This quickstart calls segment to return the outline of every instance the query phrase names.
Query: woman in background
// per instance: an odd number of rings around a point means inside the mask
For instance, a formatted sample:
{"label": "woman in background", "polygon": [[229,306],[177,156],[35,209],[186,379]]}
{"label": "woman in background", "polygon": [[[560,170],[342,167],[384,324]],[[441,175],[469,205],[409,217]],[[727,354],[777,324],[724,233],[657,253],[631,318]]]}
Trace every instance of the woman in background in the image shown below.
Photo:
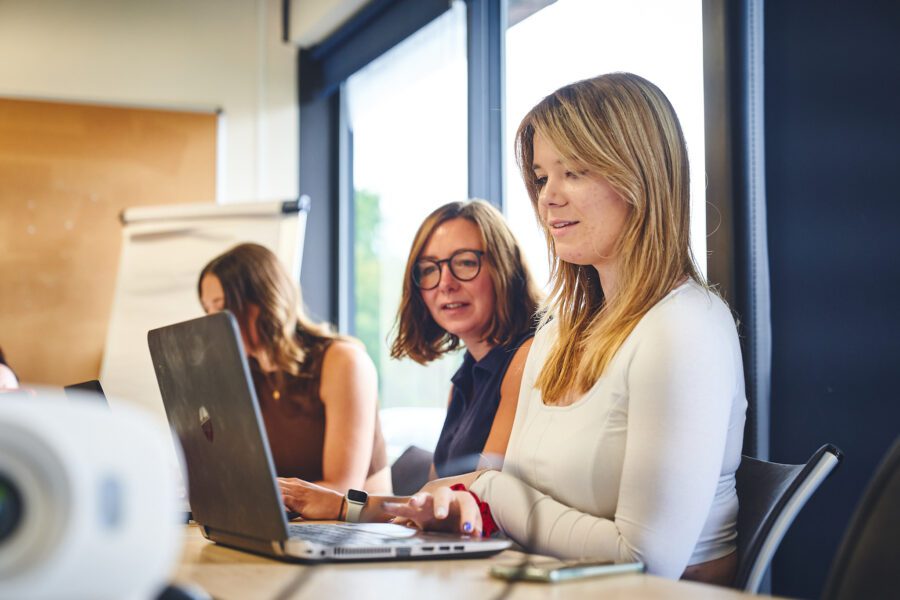
{"label": "woman in background", "polygon": [[1,348],[0,351],[0,391],[19,389],[19,383],[15,374],[6,361]]}
{"label": "woman in background", "polygon": [[434,211],[423,221],[414,238],[407,263],[391,356],[397,358],[409,357],[424,365],[462,346],[466,349],[462,364],[452,378],[447,415],[435,450],[431,478],[467,473],[477,468],[502,465],[515,412],[523,368],[534,334],[535,314],[541,298],[516,240],[500,212],[483,200],[447,203]]}
{"label": "woman in background", "polygon": [[[501,467],[507,448],[524,367],[534,333],[535,314],[541,298],[516,240],[501,214],[485,201],[473,200],[446,204],[433,211],[420,226],[414,238],[407,262],[392,351],[393,358],[409,357],[423,365],[463,346],[466,350],[463,363],[452,378],[448,411],[435,451],[431,475],[444,477],[487,467]],[[287,507],[311,519],[346,519],[347,503],[342,496],[313,483],[295,480],[283,487]],[[373,502],[397,501],[398,497],[369,495]],[[387,520],[391,516],[379,511],[378,516],[368,513],[367,520]]]}
{"label": "woman in background", "polygon": [[289,485],[292,478],[302,478],[343,494],[351,487],[374,492],[390,492],[390,473],[377,413],[377,376],[371,360],[357,340],[332,333],[326,326],[312,322],[303,312],[299,291],[272,251],[258,244],[241,244],[217,257],[204,267],[198,281],[198,292],[202,306],[208,314],[228,309],[234,314],[239,324],[280,485]]}

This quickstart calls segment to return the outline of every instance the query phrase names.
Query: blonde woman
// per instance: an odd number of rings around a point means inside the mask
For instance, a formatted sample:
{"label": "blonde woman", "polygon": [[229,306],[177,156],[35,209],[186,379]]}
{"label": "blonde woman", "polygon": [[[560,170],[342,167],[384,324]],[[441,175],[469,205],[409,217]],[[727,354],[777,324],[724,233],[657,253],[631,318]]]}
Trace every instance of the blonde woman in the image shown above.
{"label": "blonde woman", "polygon": [[[694,263],[689,246],[689,172],[684,136],[670,102],[656,86],[635,74],[615,73],[567,85],[544,99],[527,114],[517,132],[517,156],[528,193],[546,236],[553,263],[551,296],[526,364],[514,425],[502,471],[482,471],[432,483],[408,502],[378,507],[428,529],[480,531],[490,522],[531,551],[562,557],[644,561],[651,574],[729,584],[735,572],[737,500],[734,475],[739,463],[746,406],[740,350],[733,317],[724,302],[706,286]],[[483,521],[476,497],[489,506]],[[449,483],[468,485],[468,491],[451,490]]]}
{"label": "blonde woman", "polygon": [[304,314],[298,289],[273,253],[262,245],[240,244],[212,260],[203,269],[198,280],[198,296],[207,314],[229,309],[238,321],[280,485],[285,494],[301,477],[342,494],[352,487],[376,492],[391,492],[390,473],[377,413],[377,377],[374,366],[360,343],[350,338],[335,335],[325,326],[313,322]]}

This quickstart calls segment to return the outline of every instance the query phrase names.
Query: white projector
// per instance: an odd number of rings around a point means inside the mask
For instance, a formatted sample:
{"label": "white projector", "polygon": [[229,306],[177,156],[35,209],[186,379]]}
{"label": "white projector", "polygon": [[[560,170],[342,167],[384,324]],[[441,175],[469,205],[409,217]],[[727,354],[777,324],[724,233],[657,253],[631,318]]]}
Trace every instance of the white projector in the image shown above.
{"label": "white projector", "polygon": [[92,599],[153,598],[166,583],[179,554],[183,533],[181,505],[177,493],[177,476],[170,462],[172,439],[168,431],[143,413],[118,405],[113,410],[94,400],[65,399],[60,392],[40,391],[35,397],[0,397],[0,599],[28,600],[50,598]]}

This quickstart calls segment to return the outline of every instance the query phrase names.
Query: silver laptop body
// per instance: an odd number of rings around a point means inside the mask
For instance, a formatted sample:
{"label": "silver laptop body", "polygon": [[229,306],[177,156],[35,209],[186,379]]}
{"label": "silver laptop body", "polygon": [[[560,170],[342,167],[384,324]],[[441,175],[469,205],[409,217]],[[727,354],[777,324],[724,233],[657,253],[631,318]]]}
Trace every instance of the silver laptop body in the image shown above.
{"label": "silver laptop body", "polygon": [[371,524],[288,522],[275,476],[274,465],[235,317],[227,311],[149,331],[148,342],[168,420],[180,442],[186,459],[188,488],[193,519],[201,526],[204,536],[217,543],[278,558],[312,561],[460,558],[490,556],[511,546],[508,540],[422,532],[392,524]]}

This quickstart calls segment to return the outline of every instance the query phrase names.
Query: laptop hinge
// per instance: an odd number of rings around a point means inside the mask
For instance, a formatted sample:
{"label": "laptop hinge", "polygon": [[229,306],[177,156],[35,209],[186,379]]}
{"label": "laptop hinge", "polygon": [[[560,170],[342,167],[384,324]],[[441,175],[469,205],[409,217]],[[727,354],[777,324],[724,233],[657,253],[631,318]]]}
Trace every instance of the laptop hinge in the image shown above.
{"label": "laptop hinge", "polygon": [[200,526],[204,536],[215,542],[242,550],[246,550],[270,556],[283,557],[286,555],[284,549],[283,542],[271,540],[265,540],[247,537],[236,534],[210,528],[206,526]]}

